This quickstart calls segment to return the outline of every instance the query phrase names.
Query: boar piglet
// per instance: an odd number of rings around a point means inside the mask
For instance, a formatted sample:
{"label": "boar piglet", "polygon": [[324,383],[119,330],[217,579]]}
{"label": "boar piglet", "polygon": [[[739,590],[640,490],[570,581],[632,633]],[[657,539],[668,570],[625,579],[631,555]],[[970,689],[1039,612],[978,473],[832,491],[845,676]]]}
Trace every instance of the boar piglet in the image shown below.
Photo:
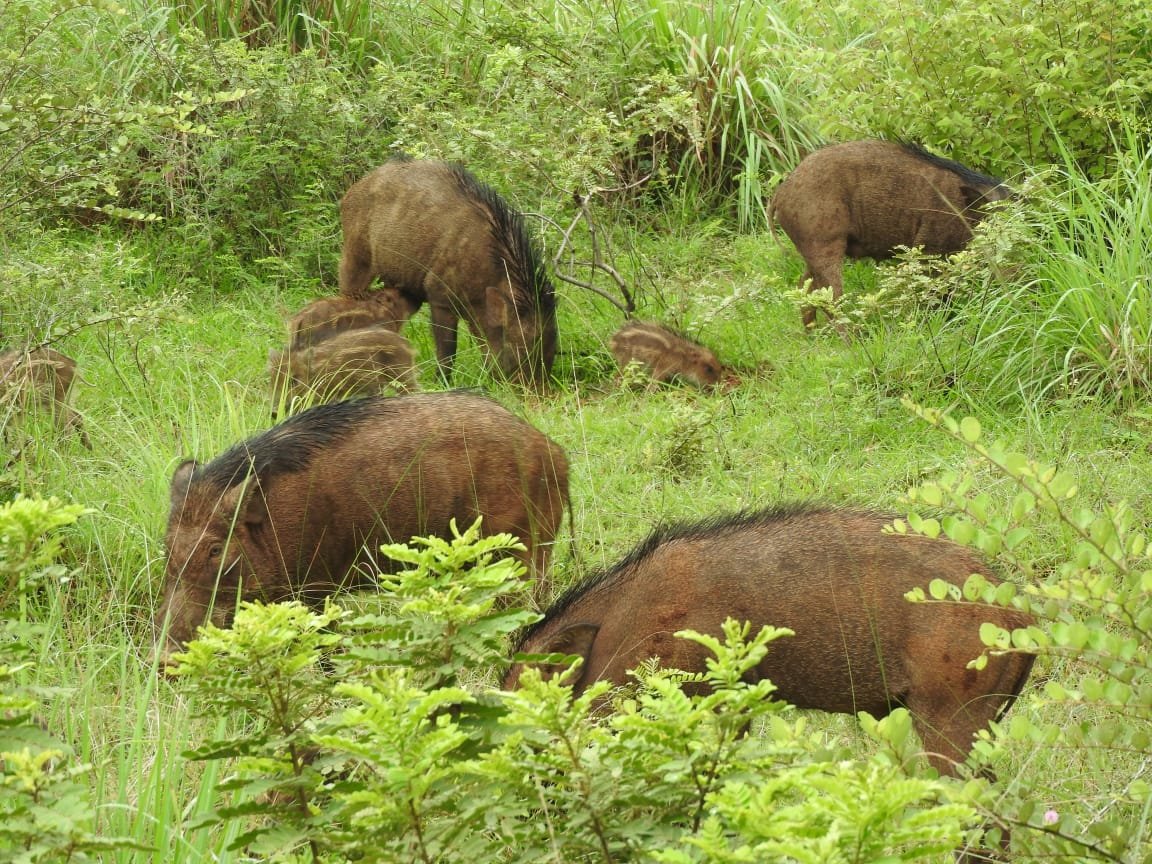
{"label": "boar piglet", "polygon": [[379,327],[398,332],[406,321],[415,313],[416,309],[398,290],[382,288],[363,300],[340,296],[321,298],[310,302],[288,321],[289,343],[292,350],[305,349],[345,331],[365,327]]}
{"label": "boar piglet", "polygon": [[404,392],[420,390],[414,368],[414,351],[403,336],[382,326],[370,326],[339,332],[327,339],[302,348],[284,351],[270,350],[268,367],[271,379],[274,420],[279,406],[312,392],[319,402],[359,395],[377,395],[390,385]]}
{"label": "boar piglet", "polygon": [[168,554],[163,598],[155,622],[158,636],[167,626],[167,642],[157,646],[161,660],[184,644],[207,618],[219,626],[229,625],[238,600],[278,601],[293,597],[316,605],[340,588],[371,584],[361,565],[391,568],[391,563],[377,554],[380,543],[409,541],[413,536],[451,536],[450,519],[463,529],[482,515],[485,533],[509,532],[522,540],[528,551],[518,553],[544,593],[549,556],[568,495],[568,469],[564,451],[538,430],[487,398],[462,391],[346,401],[312,408],[232,448],[204,466],[188,459],[177,468],[171,482],[171,507],[165,541]]}
{"label": "boar piglet", "polygon": [[92,448],[79,415],[68,405],[68,398],[76,376],[77,364],[72,358],[51,348],[38,347],[0,353],[0,406],[9,405],[18,411],[41,410],[50,413],[56,424],[62,431],[76,430],[84,447]]}
{"label": "boar piglet", "polygon": [[[983,205],[1010,197],[1012,192],[1001,180],[978,173],[956,162],[930,153],[915,144],[878,140],[864,140],[829,146],[807,156],[776,191],[769,212],[793,242],[807,265],[802,281],[811,280],[809,291],[831,286],[834,299],[841,298],[843,258],[890,259],[898,247],[922,247],[926,254],[947,255],[962,250],[972,238],[972,226],[987,215]],[[807,307],[802,312],[804,327],[815,325],[816,309]]]}
{"label": "boar piglet", "polygon": [[712,351],[658,324],[647,322],[632,321],[627,323],[610,338],[610,349],[621,371],[632,362],[640,363],[654,381],[670,383],[680,379],[703,389],[713,388],[719,383],[722,371],[721,363]]}
{"label": "boar piglet", "polygon": [[[796,634],[776,640],[753,674],[778,686],[777,697],[799,707],[842,713],[865,711],[881,717],[900,704],[910,710],[928,758],[941,773],[953,774],[972,746],[974,734],[1005,710],[1026,683],[1034,657],[1020,654],[992,655],[983,671],[967,667],[984,649],[978,630],[986,620],[1010,629],[1029,625],[1026,614],[1004,608],[955,604],[911,604],[904,593],[938,578],[960,585],[974,571],[993,578],[976,554],[947,540],[882,533],[891,516],[868,512],[800,507],[739,514],[714,521],[658,529],[616,566],[567,592],[523,638],[517,651],[535,654],[557,652],[582,656],[575,683],[578,693],[598,679],[625,685],[628,671],[654,656],[666,666],[692,672],[705,672],[706,648],[672,634],[685,628],[720,637],[725,618],[790,628]],[[514,689],[524,667],[515,663],[507,674],[503,686]]]}
{"label": "boar piglet", "polygon": [[552,370],[557,340],[554,289],[529,237],[524,221],[494,190],[457,165],[397,156],[356,182],[341,200],[341,218],[344,240],[339,276],[340,293],[355,299],[370,297],[374,279],[399,292],[415,310],[425,301],[430,305],[432,329],[441,373],[449,381],[457,345],[458,320],[463,317],[476,338],[484,343],[505,377],[540,387]]}

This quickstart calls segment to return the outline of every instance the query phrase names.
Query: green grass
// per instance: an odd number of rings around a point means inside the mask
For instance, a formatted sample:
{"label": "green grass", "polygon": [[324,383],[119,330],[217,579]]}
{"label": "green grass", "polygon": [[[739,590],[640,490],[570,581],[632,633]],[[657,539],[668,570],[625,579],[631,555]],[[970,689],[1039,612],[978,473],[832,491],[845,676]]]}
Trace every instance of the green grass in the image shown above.
{"label": "green grass", "polygon": [[[757,226],[762,188],[844,118],[808,117],[796,33],[807,8],[747,3],[619,3],[602,19],[573,3],[536,3],[529,18],[510,3],[410,4],[392,9],[397,27],[345,41],[298,15],[302,4],[268,4],[260,15],[297,47],[345,57],[360,75],[375,50],[387,55],[377,76],[335,86],[324,63],[293,54],[309,75],[306,88],[287,60],[222,44],[206,47],[148,94],[142,82],[180,53],[162,39],[178,19],[161,8],[103,15],[102,4],[72,8],[41,40],[0,27],[7,46],[42,64],[0,80],[0,98],[18,97],[58,88],[79,99],[83,81],[115,104],[165,99],[187,79],[209,91],[232,86],[231,71],[268,85],[246,103],[200,108],[211,129],[192,133],[127,124],[122,153],[141,157],[91,169],[91,189],[110,178],[172,191],[169,221],[146,228],[124,221],[80,230],[51,192],[66,187],[74,204],[89,187],[53,185],[89,143],[103,154],[122,130],[78,124],[14,152],[0,149],[9,194],[0,206],[0,329],[6,342],[49,341],[81,363],[74,399],[93,444],[91,452],[37,420],[24,424],[1,414],[0,466],[18,446],[24,456],[0,473],[0,495],[54,495],[95,509],[67,534],[69,581],[49,587],[40,607],[47,630],[30,683],[46,689],[44,722],[94,768],[88,778],[103,833],[133,838],[156,852],[120,851],[115,862],[244,861],[223,849],[237,833],[185,827],[212,807],[227,767],[187,762],[180,753],[226,728],[194,719],[182,687],[156,675],[148,652],[163,577],[169,477],[183,458],[208,459],[270,425],[266,354],[284,340],[284,317],[334,285],[339,188],[394,142],[468,161],[527,209],[566,215],[570,193],[556,166],[607,185],[639,133],[658,129],[681,171],[664,185],[596,202],[642,317],[674,326],[714,349],[740,376],[739,386],[710,394],[688,389],[622,390],[607,345],[623,316],[589,292],[558,282],[561,343],[554,391],[538,397],[494,383],[471,336],[462,333],[455,384],[484,389],[558,441],[570,456],[574,534],[560,543],[554,580],[558,589],[625,554],[661,520],[696,519],[789,501],[898,509],[908,487],[948,470],[972,472],[994,502],[1006,507],[1017,491],[1008,480],[902,408],[901,396],[979,417],[991,438],[1075,474],[1085,507],[1128,499],[1141,525],[1152,525],[1151,301],[1147,292],[1152,178],[1144,129],[1118,141],[1107,178],[1088,177],[1069,155],[1029,200],[1008,267],[961,276],[986,293],[954,317],[924,309],[892,310],[847,340],[831,333],[803,334],[798,309],[784,297],[803,269],[786,238],[735,231]],[[1101,813],[1141,766],[1118,758],[1113,775],[1088,774],[1084,752],[1018,746],[999,774],[1006,787],[1051,785],[1049,805]],[[693,98],[650,127],[624,108],[657,68]],[[1015,708],[1061,726],[1093,722],[1094,714],[1044,703],[1041,681],[1072,674],[1066,663],[1040,664],[1027,697]],[[439,388],[426,309],[407,325],[426,388]],[[1072,555],[1066,540],[1049,525],[1036,541],[1038,573],[1053,570]],[[849,299],[874,292],[892,272],[865,262],[845,270]],[[230,33],[237,7],[221,3],[186,10],[209,33]],[[868,745],[851,717],[811,716],[820,736]],[[354,92],[406,110],[358,125]],[[493,53],[528,57],[505,78],[481,81]],[[34,9],[33,21],[50,18],[49,4],[0,0],[0,12]],[[354,27],[373,26],[353,2],[313,18],[356,15]],[[846,44],[856,37],[828,17],[825,41]],[[317,141],[287,140],[304,114]],[[694,117],[707,160],[681,135]],[[284,193],[272,205],[248,184],[259,166],[263,193]],[[25,155],[42,185],[27,191]],[[309,95],[304,110],[291,98],[298,84]],[[562,149],[579,127],[577,155]]]}

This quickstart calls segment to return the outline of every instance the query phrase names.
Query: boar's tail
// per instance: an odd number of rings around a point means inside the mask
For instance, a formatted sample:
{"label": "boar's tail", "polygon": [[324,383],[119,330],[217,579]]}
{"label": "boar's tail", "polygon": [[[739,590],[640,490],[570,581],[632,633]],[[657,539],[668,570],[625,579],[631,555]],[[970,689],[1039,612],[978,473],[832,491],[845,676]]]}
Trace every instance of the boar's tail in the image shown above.
{"label": "boar's tail", "polygon": [[775,216],[776,210],[775,199],[775,195],[768,201],[766,209],[766,217],[768,230],[774,242],[779,249],[783,251],[786,247],[781,240],[778,231]]}
{"label": "boar's tail", "polygon": [[574,523],[574,516],[570,493],[566,488],[565,490],[565,505],[567,509],[569,532],[569,549],[570,559],[576,566],[579,572],[583,572],[583,563],[580,555],[576,531]]}

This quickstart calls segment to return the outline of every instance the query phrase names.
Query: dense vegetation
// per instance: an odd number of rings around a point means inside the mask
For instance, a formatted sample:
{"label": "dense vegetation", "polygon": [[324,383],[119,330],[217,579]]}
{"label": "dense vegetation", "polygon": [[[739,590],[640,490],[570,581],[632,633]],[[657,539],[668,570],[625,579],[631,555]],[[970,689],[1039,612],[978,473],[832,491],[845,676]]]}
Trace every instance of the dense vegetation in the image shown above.
{"label": "dense vegetation", "polygon": [[[1028,2],[1007,9],[974,2],[694,3],[666,0],[600,2],[280,2],[183,6],[104,0],[0,0],[0,348],[47,343],[78,359],[84,377],[74,396],[94,449],[0,403],[0,857],[17,861],[474,860],[850,861],[946,859],[986,823],[1011,828],[1015,859],[1145,861],[1149,854],[1152,588],[1146,541],[1152,412],[1152,133],[1152,7],[1135,0]],[[787,712],[737,673],[775,634],[729,632],[707,697],[684,698],[666,674],[648,670],[614,716],[595,718],[554,682],[498,694],[508,632],[532,616],[497,603],[514,574],[462,543],[407,553],[414,572],[344,609],[254,608],[232,632],[206,632],[175,681],[158,676],[149,653],[162,569],[168,478],[182,457],[209,457],[270,423],[265,356],[283,341],[283,317],[314,296],[333,293],[341,239],[335,205],[350,183],[395,151],[461,161],[527,214],[555,273],[618,296],[613,270],[636,299],[639,316],[672,324],[715,349],[741,381],[718,392],[621,389],[605,344],[623,317],[603,296],[558,279],[561,353],[549,395],[523,394],[489,375],[475,344],[464,338],[455,383],[484,388],[564,445],[573,465],[574,538],[556,554],[561,585],[621,556],[660,518],[699,517],[794,499],[922,511],[908,525],[980,547],[1019,590],[965,589],[965,599],[1028,605],[1039,621],[1029,634],[986,633],[992,649],[1040,651],[1032,682],[998,734],[980,742],[974,759],[1000,780],[928,778],[905,714],[879,723]],[[827,141],[868,136],[907,138],[1009,181],[1024,195],[985,222],[970,248],[942,266],[911,252],[894,266],[851,265],[838,331],[800,332],[797,255],[765,226],[765,196],[805,153]],[[438,388],[425,310],[404,330],[418,350],[424,387]]]}

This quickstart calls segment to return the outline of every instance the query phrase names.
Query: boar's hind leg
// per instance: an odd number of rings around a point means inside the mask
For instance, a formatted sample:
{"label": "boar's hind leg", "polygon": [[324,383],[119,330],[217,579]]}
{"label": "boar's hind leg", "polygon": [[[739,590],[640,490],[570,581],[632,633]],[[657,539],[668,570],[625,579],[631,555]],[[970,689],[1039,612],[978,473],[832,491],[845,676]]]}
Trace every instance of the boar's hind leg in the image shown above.
{"label": "boar's hind leg", "polygon": [[344,296],[359,300],[367,299],[371,293],[370,288],[374,278],[370,261],[357,254],[353,243],[346,242],[343,251],[339,267],[338,280],[340,293]]}
{"label": "boar's hind leg", "polygon": [[950,669],[920,669],[904,702],[912,714],[928,760],[943,775],[957,776],[959,764],[965,761],[973,745],[974,736],[1003,713],[1016,697],[1026,680],[1033,658],[1028,655],[1010,654],[991,658],[986,668],[978,671],[961,667]]}
{"label": "boar's hind leg", "polygon": [[[825,287],[831,287],[834,301],[839,301],[843,293],[842,282],[843,261],[846,250],[845,242],[828,242],[810,250],[805,256],[807,267],[801,281],[802,285],[809,280],[808,289],[810,293]],[[810,330],[816,323],[816,308],[807,305],[802,311],[802,320],[805,328]]]}

